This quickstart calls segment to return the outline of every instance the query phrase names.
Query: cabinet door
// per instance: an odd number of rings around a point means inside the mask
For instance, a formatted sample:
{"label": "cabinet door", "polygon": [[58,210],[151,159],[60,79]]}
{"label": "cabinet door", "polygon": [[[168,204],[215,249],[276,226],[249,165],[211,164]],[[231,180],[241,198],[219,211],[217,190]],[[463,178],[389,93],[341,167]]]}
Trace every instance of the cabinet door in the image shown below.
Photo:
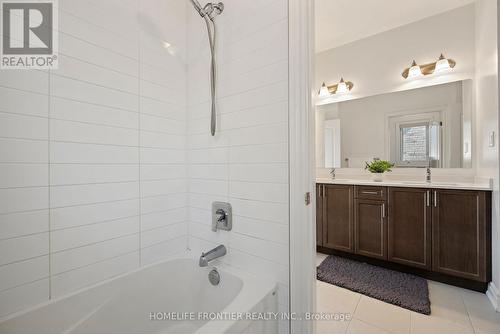
{"label": "cabinet door", "polygon": [[356,199],[355,204],[355,250],[357,254],[379,259],[387,259],[387,230],[385,222],[386,220],[386,206],[385,201],[378,201],[363,199]]}
{"label": "cabinet door", "polygon": [[353,199],[354,187],[342,185],[325,185],[324,197],[323,237],[323,246],[329,248],[347,252],[354,252],[354,247],[353,236],[354,232],[353,223]]}
{"label": "cabinet door", "polygon": [[403,188],[389,188],[388,235],[388,260],[399,263],[415,267],[431,270],[431,212],[431,195],[430,191],[425,189]]}
{"label": "cabinet door", "polygon": [[323,185],[316,185],[316,236],[317,246],[323,246],[323,194],[322,196]]}
{"label": "cabinet door", "polygon": [[485,282],[488,278],[487,268],[488,264],[487,253],[488,244],[486,215],[489,209],[487,203],[485,192],[450,190],[438,190],[433,192],[433,266],[433,270],[439,272]]}

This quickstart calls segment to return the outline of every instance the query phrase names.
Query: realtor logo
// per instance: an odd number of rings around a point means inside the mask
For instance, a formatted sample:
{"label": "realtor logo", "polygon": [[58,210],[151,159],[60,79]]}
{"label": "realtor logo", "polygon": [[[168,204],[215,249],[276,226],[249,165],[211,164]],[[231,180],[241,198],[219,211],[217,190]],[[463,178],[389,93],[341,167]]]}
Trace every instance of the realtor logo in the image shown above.
{"label": "realtor logo", "polygon": [[36,2],[12,1],[2,1],[2,47],[0,69],[52,69],[57,68],[57,18],[54,0]]}

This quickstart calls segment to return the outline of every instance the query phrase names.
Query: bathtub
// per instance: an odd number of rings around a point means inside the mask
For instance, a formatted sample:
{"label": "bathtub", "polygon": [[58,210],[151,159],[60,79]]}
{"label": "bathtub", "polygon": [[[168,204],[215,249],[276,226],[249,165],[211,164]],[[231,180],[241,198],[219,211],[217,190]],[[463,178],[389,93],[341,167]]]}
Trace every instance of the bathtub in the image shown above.
{"label": "bathtub", "polygon": [[166,334],[183,334],[192,333],[201,334],[246,333],[272,334],[277,333],[277,321],[257,321],[251,318],[255,312],[277,312],[277,288],[275,283],[254,278],[242,273],[220,270],[220,285],[214,286],[209,282],[208,274],[214,267],[200,268],[194,259],[175,259],[142,269],[106,282],[64,298],[54,300],[19,314],[14,315],[0,322],[0,333],[5,334],[115,334],[147,334],[151,333]]}

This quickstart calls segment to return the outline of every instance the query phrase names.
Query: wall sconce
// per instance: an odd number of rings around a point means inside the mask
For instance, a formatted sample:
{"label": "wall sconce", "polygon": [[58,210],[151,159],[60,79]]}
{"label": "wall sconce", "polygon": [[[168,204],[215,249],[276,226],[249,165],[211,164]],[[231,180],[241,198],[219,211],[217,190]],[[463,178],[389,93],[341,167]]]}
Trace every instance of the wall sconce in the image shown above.
{"label": "wall sconce", "polygon": [[410,67],[404,70],[402,74],[403,78],[408,79],[416,78],[429,75],[436,73],[442,73],[448,71],[452,69],[456,66],[456,62],[452,59],[446,59],[442,53],[436,62],[435,62],[422,65],[418,65],[414,59]]}
{"label": "wall sconce", "polygon": [[330,96],[334,94],[343,94],[347,93],[353,89],[354,85],[352,82],[348,81],[346,82],[342,77],[340,81],[338,84],[327,86],[324,82],[321,87],[318,94],[320,98],[325,98]]}

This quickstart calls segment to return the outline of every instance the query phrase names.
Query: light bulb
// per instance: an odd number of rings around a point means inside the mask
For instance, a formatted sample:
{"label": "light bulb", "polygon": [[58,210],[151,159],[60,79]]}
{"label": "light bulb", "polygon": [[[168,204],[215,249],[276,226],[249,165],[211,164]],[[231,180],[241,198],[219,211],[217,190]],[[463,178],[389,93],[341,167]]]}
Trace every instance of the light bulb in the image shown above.
{"label": "light bulb", "polygon": [[408,72],[408,77],[409,79],[423,76],[423,74],[419,65],[418,65],[414,60]]}
{"label": "light bulb", "polygon": [[451,70],[451,68],[449,60],[445,58],[443,54],[442,53],[439,59],[436,63],[435,70],[434,72],[437,73],[444,72],[450,70]]}
{"label": "light bulb", "polygon": [[319,97],[321,98],[325,98],[330,96],[331,95],[328,88],[325,83],[323,83],[319,91]]}
{"label": "light bulb", "polygon": [[343,78],[341,78],[341,80],[338,85],[337,88],[336,94],[344,94],[349,92],[349,89]]}

